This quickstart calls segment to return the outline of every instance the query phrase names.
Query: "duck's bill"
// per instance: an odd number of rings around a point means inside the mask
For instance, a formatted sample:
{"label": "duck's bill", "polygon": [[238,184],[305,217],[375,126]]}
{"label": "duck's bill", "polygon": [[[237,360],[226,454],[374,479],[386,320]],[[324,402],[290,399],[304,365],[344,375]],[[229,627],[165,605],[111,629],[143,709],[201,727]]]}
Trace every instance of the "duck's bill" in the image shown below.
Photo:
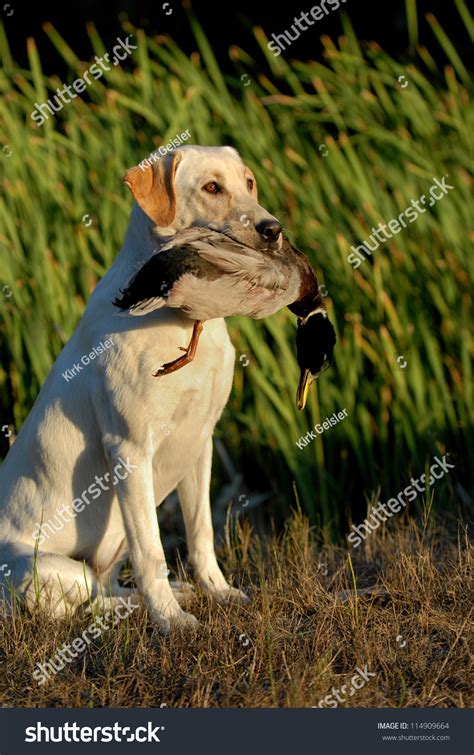
{"label": "duck's bill", "polygon": [[306,369],[301,371],[301,373],[297,391],[296,400],[298,410],[302,410],[305,408],[309,391],[314,379],[310,371]]}

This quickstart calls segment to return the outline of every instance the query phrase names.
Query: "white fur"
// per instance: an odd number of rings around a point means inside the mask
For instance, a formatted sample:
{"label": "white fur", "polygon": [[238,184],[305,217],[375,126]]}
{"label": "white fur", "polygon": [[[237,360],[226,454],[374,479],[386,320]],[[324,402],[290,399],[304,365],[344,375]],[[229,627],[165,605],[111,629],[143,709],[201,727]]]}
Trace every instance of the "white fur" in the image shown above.
{"label": "white fur", "polygon": [[[193,323],[178,310],[163,309],[141,318],[120,316],[111,302],[141,264],[151,257],[149,238],[153,223],[135,203],[124,245],[112,267],[96,287],[76,331],[59,356],[0,471],[0,564],[9,567],[0,571],[0,585],[9,583],[30,607],[37,602],[57,617],[104,593],[115,596],[123,594],[116,580],[120,566],[129,552],[136,582],[152,619],[165,633],[172,624],[196,624],[195,618],[182,610],[163,571],[164,556],[155,508],[177,487],[185,522],[190,559],[201,586],[218,600],[246,596],[228,585],[218,565],[214,549],[209,497],[213,429],[228,400],[233,378],[234,353],[223,318],[206,322],[193,363],[165,377],[151,377],[158,367],[180,355],[179,347],[188,345]],[[177,208],[175,222],[162,233],[172,234],[196,222],[224,228],[233,223],[236,229],[241,212],[252,213],[256,221],[271,217],[248,192],[245,178],[250,173],[233,149],[186,147],[175,177]],[[119,457],[137,466],[130,474],[90,503],[58,532],[41,542],[34,557],[36,524],[53,519],[59,509],[71,510],[72,501],[94,484],[95,475],[110,473]],[[199,194],[203,180],[212,180],[215,172],[227,182],[226,204],[212,204],[212,197]],[[61,374],[110,337],[114,344],[67,382]],[[241,241],[253,243],[252,229],[244,228]]]}

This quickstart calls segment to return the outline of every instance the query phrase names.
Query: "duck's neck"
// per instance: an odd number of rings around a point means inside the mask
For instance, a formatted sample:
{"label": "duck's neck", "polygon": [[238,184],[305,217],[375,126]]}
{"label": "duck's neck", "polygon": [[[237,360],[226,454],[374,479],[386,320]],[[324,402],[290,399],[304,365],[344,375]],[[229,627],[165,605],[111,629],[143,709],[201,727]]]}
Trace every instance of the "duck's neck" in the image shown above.
{"label": "duck's neck", "polygon": [[316,281],[313,289],[305,295],[298,301],[289,306],[289,309],[299,318],[303,320],[307,319],[311,315],[320,311],[326,314],[326,309],[323,298]]}

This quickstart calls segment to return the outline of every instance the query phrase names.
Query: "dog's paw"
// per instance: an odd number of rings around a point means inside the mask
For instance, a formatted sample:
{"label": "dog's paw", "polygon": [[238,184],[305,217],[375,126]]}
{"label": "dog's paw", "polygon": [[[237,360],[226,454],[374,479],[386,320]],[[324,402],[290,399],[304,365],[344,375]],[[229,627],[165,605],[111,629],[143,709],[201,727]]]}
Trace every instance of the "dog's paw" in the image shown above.
{"label": "dog's paw", "polygon": [[196,632],[200,628],[200,624],[194,615],[183,611],[181,613],[173,617],[170,621],[170,625],[171,631],[177,630],[183,630]]}
{"label": "dog's paw", "polygon": [[223,590],[215,591],[210,593],[211,598],[220,604],[234,604],[245,605],[250,603],[250,598],[242,591],[236,588],[230,586]]}
{"label": "dog's paw", "polygon": [[161,635],[165,636],[178,631],[195,632],[199,629],[200,625],[195,616],[182,610],[169,617],[157,616],[152,618],[153,623],[157,626]]}

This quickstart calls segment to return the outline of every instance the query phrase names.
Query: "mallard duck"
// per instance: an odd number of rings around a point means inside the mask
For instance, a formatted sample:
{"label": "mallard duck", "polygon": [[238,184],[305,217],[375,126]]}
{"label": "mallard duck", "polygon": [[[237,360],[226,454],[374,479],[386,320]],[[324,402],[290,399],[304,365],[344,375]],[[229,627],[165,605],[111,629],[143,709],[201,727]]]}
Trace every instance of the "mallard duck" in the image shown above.
{"label": "mallard duck", "polygon": [[187,347],[180,347],[184,354],[171,362],[164,364],[153,376],[158,377],[174,372],[194,360],[204,321],[211,319],[230,316],[249,316],[256,319],[266,317],[287,306],[298,316],[297,345],[297,357],[301,372],[296,402],[300,409],[304,407],[311,381],[329,365],[335,340],[334,330],[328,319],[323,299],[320,293],[316,277],[306,257],[283,238],[282,248],[277,251],[264,250],[258,251],[216,231],[200,228],[190,228],[169,239],[137,272],[113,304],[131,315],[145,315],[164,307],[177,308],[194,321],[192,337]]}

